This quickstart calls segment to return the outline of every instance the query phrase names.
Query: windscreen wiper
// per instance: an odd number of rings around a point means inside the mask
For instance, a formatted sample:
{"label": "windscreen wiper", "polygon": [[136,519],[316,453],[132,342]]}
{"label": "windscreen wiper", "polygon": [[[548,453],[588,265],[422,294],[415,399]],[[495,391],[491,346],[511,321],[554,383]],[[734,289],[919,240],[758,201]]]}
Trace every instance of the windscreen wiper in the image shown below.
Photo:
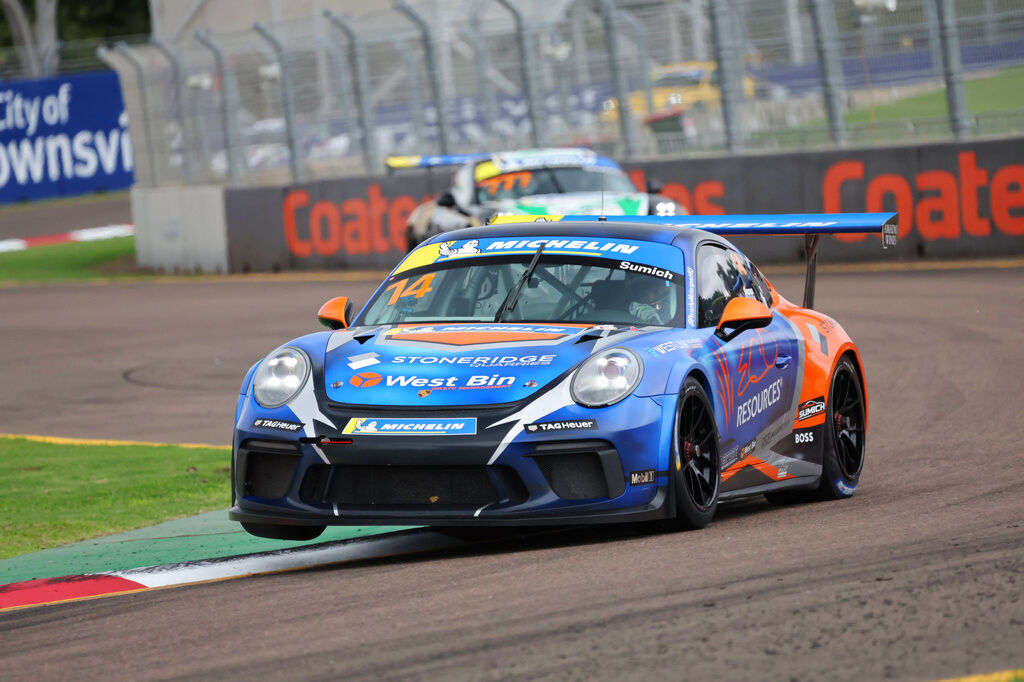
{"label": "windscreen wiper", "polygon": [[543,242],[537,250],[527,268],[516,284],[509,292],[497,310],[494,319],[495,322],[500,322],[505,312],[509,310],[514,310],[522,289],[528,282],[535,271],[544,248]]}

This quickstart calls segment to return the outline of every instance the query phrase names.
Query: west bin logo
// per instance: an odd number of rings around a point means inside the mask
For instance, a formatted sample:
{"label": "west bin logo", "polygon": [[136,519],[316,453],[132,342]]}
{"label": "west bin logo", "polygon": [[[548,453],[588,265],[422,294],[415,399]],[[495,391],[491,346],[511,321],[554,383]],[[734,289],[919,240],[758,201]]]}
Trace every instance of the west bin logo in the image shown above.
{"label": "west bin logo", "polygon": [[363,372],[353,376],[350,380],[350,384],[356,387],[362,388],[375,386],[381,382],[383,378],[380,374],[373,372]]}
{"label": "west bin logo", "polygon": [[393,375],[383,376],[375,372],[363,372],[352,376],[348,383],[358,388],[366,388],[376,386],[383,381],[387,387],[393,387],[445,389],[504,388],[510,387],[516,383],[516,376],[504,376],[500,374],[480,375],[472,375],[463,380],[456,376],[442,377],[424,377],[413,375]]}

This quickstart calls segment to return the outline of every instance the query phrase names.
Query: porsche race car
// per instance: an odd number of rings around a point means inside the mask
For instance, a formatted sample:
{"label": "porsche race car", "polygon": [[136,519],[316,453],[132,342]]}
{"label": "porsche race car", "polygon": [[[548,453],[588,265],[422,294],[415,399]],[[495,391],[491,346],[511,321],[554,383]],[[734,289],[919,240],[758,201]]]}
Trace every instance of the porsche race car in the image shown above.
{"label": "porsche race car", "polygon": [[638,191],[630,179],[615,161],[585,148],[551,148],[494,153],[430,156],[392,156],[386,161],[390,170],[457,166],[451,187],[432,201],[420,205],[408,218],[407,233],[409,249],[439,233],[463,227],[482,225],[498,214],[523,214],[527,215],[601,213],[605,215],[685,215],[686,209],[670,198],[660,195],[661,183],[649,179],[646,193]]}
{"label": "porsche race car", "polygon": [[[309,540],[333,524],[430,525],[535,525],[673,519],[687,529],[708,525],[720,501],[763,494],[780,501],[807,495],[834,500],[854,494],[864,463],[869,407],[864,371],[857,347],[837,321],[812,309],[816,242],[820,233],[883,232],[883,245],[896,241],[896,214],[789,215],[785,216],[605,217],[585,216],[505,217],[488,226],[462,229],[429,239],[405,257],[356,315],[345,296],[326,302],[317,316],[330,329],[302,336],[280,346],[251,368],[241,386],[234,423],[232,517],[254,536]],[[804,306],[789,302],[723,234],[804,234],[809,252]]]}

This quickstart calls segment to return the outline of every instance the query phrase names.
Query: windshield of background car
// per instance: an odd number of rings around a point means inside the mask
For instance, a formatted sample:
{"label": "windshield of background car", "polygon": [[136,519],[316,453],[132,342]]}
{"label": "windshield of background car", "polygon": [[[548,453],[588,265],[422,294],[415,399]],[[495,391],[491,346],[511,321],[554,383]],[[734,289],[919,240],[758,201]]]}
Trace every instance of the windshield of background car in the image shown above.
{"label": "windshield of background car", "polygon": [[[528,267],[541,242],[557,246],[546,246],[528,283],[522,287],[515,309],[504,311],[501,321],[555,322],[630,325],[685,326],[685,277],[682,273],[682,253],[670,245],[624,241],[548,238],[517,241],[483,240],[425,245],[426,255],[414,251],[376,293],[358,324],[371,325],[412,323],[491,322]],[[666,257],[644,261],[634,258],[642,243],[648,253],[662,254]],[[500,247],[522,244],[524,248],[494,249],[492,254],[480,251],[496,244]],[[606,247],[605,253],[586,254],[585,247],[595,250]],[[469,254],[474,248],[482,253]]]}
{"label": "windshield of background car", "polygon": [[652,84],[653,87],[690,87],[702,85],[705,73],[698,71],[691,72],[677,72],[664,75],[656,79]]}
{"label": "windshield of background car", "polygon": [[519,170],[500,174],[478,181],[476,191],[478,203],[507,199],[516,199],[527,196],[534,195],[587,192],[634,193],[638,191],[628,177],[618,169],[574,167],[545,167],[528,170]]}

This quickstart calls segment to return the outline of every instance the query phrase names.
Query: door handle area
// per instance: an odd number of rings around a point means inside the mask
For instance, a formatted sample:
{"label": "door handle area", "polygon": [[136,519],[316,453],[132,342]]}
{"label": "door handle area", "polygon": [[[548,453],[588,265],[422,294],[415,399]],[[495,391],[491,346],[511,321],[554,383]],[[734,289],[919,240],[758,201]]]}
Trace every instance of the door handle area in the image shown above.
{"label": "door handle area", "polygon": [[787,367],[790,363],[792,359],[790,355],[781,355],[777,357],[775,363],[775,367],[781,369]]}

